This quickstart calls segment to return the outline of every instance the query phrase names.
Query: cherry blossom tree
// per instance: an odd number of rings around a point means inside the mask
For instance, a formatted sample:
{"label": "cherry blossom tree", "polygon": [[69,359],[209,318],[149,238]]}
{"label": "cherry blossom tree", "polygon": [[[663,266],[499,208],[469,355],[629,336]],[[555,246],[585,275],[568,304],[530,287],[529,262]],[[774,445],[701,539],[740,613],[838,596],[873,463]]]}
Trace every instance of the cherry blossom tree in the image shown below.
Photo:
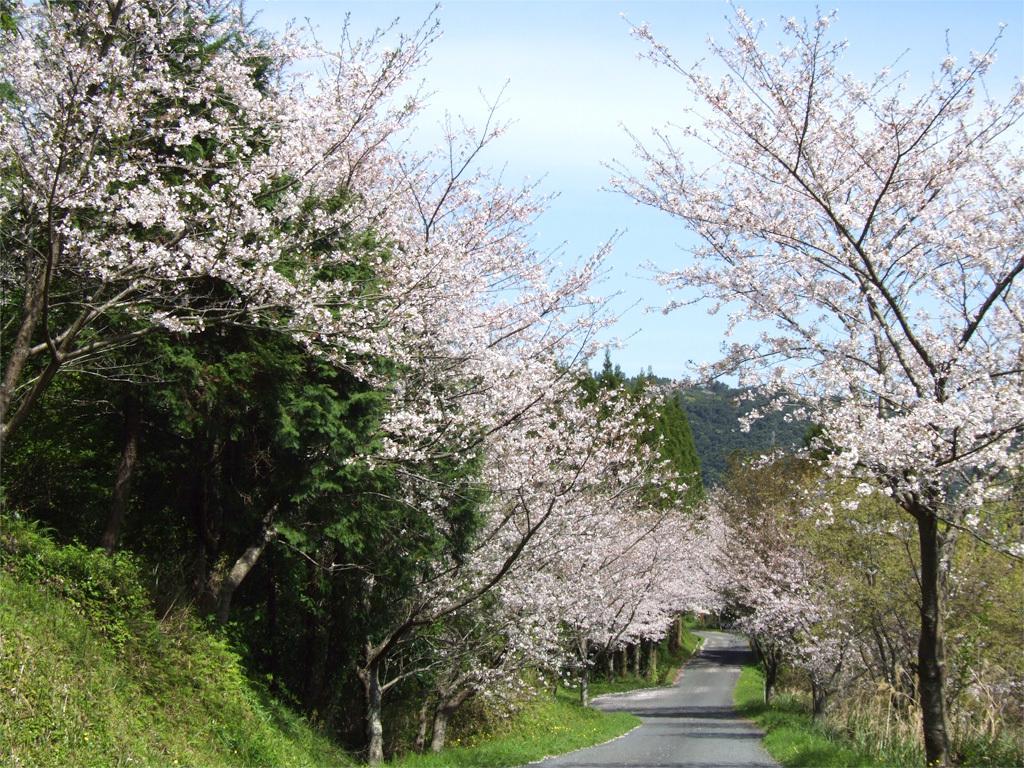
{"label": "cherry blossom tree", "polygon": [[[918,658],[924,735],[928,764],[949,764],[939,579],[947,530],[961,528],[989,540],[982,501],[996,495],[1021,466],[1017,438],[1024,430],[1024,307],[1018,279],[1024,268],[1024,160],[1019,139],[1024,93],[1019,81],[1005,102],[989,98],[982,79],[994,62],[995,46],[960,63],[949,54],[920,96],[909,95],[907,79],[886,68],[866,83],[839,71],[845,44],[829,39],[830,15],[810,22],[785,21],[785,39],[775,48],[763,40],[764,26],[737,9],[730,28],[731,44],[709,44],[726,73],[717,82],[699,65],[685,66],[643,26],[635,30],[654,62],[675,72],[702,108],[703,121],[674,134],[658,133],[658,148],[637,147],[647,171],[641,176],[625,174],[616,185],[639,201],[681,219],[701,238],[691,265],[662,275],[664,284],[723,306],[738,301],[748,319],[775,323],[752,344],[735,344],[712,372],[737,372],[744,383],[768,385],[820,424],[835,472],[865,477],[864,494],[881,488],[917,525],[920,560],[920,635]],[[718,160],[706,170],[687,163],[685,141],[691,137],[714,151]]]}
{"label": "cherry blossom tree", "polygon": [[[406,173],[391,144],[418,109],[416,94],[395,94],[418,64],[436,29],[430,24],[385,51],[379,37],[343,41],[340,51],[327,51],[293,36],[276,38],[252,31],[236,6],[173,0],[118,0],[114,2],[19,4],[13,11],[16,29],[0,38],[0,80],[6,88],[0,115],[0,214],[3,218],[4,319],[13,324],[0,390],[0,443],[22,423],[59,370],[96,368],[97,358],[159,328],[185,334],[218,322],[262,323],[278,327],[345,366],[390,350],[391,324],[382,317],[395,306],[371,290],[397,234],[386,217],[395,195],[406,189]],[[294,65],[300,60],[320,66],[322,77],[310,88]]]}

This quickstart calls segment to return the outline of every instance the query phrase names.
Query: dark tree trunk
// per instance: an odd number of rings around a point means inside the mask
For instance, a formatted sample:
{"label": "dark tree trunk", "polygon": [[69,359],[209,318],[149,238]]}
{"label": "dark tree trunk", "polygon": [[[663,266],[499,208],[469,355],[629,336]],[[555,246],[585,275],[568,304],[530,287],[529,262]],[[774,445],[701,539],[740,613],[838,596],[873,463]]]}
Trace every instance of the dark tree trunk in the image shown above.
{"label": "dark tree trunk", "polygon": [[136,397],[129,395],[124,404],[124,437],[121,456],[115,478],[110,511],[106,527],[101,537],[100,544],[108,554],[113,554],[117,546],[131,496],[132,481],[137,463],[141,426],[140,407]]}
{"label": "dark tree trunk", "polygon": [[680,650],[682,643],[682,615],[675,617],[668,635],[668,649],[669,653],[674,654]]}
{"label": "dark tree trunk", "polygon": [[916,512],[920,549],[921,624],[918,648],[918,671],[924,741],[928,766],[950,766],[948,731],[944,694],[945,672],[940,581],[941,541],[937,517],[929,510],[920,507]]}
{"label": "dark tree trunk", "polygon": [[819,718],[825,713],[828,697],[828,692],[825,686],[818,684],[813,680],[811,681],[812,695],[812,713],[814,718]]}
{"label": "dark tree trunk", "polygon": [[[193,587],[201,612],[210,613],[216,610],[216,595],[210,591],[210,563],[217,561],[220,544],[220,520],[215,508],[214,489],[218,467],[217,463],[220,451],[219,441],[215,439],[205,443],[198,438],[193,444],[194,454],[198,460],[189,479],[193,488],[192,517],[196,538],[196,557],[193,576]],[[205,454],[205,459],[197,458]]]}
{"label": "dark tree trunk", "polygon": [[753,638],[752,643],[764,671],[764,691],[765,703],[770,702],[775,692],[781,660],[781,655],[776,647],[772,643],[764,644]]}
{"label": "dark tree trunk", "polygon": [[648,649],[647,675],[650,680],[656,681],[658,676],[658,656],[659,648],[657,643],[653,641],[648,641],[649,644]]}
{"label": "dark tree trunk", "polygon": [[774,695],[777,682],[778,666],[773,663],[765,665],[765,689],[764,693],[765,703],[769,703],[772,699]]}

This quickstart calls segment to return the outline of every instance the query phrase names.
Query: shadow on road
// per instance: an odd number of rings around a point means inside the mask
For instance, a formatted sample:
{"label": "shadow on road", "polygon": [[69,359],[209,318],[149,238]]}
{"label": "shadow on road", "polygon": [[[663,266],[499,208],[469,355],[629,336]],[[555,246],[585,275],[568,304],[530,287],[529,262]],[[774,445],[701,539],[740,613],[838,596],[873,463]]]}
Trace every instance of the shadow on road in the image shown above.
{"label": "shadow on road", "polygon": [[699,669],[699,668],[728,666],[737,667],[755,662],[753,654],[749,649],[734,647],[705,649],[688,663],[688,668]]}

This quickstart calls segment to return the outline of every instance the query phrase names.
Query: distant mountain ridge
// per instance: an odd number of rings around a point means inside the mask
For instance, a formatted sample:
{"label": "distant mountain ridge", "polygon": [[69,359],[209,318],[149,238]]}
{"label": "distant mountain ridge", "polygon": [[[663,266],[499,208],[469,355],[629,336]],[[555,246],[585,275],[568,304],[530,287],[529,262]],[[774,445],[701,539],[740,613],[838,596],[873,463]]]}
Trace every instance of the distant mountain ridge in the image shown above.
{"label": "distant mountain ridge", "polygon": [[769,399],[750,390],[734,388],[717,382],[705,385],[684,386],[678,390],[679,401],[686,412],[700,461],[702,480],[705,488],[719,484],[725,474],[729,457],[735,453],[759,453],[775,448],[790,450],[800,447],[803,443],[809,424],[804,421],[786,421],[783,414],[775,412],[770,413],[752,423],[748,432],[741,431],[740,419],[756,408],[764,412]]}

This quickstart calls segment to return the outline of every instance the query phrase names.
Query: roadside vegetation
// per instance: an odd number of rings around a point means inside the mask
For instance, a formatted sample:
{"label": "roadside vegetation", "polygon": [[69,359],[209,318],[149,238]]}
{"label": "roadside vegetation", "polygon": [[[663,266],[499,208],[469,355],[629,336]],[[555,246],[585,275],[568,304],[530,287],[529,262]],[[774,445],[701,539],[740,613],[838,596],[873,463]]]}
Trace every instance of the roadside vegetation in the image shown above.
{"label": "roadside vegetation", "polygon": [[570,689],[560,689],[553,695],[543,693],[527,703],[516,713],[503,722],[494,724],[487,730],[462,738],[454,737],[442,753],[409,754],[390,763],[395,768],[501,768],[521,765],[551,755],[556,755],[602,743],[622,735],[640,724],[640,719],[626,712],[603,712],[580,705],[577,694]]}
{"label": "roadside vegetation", "polygon": [[[138,559],[124,552],[109,557],[102,551],[77,544],[61,545],[36,524],[4,516],[0,524],[0,689],[16,693],[0,712],[0,762],[14,766],[200,765],[205,766],[347,766],[359,763],[245,672],[240,655],[220,633],[180,608],[156,618]],[[580,706],[576,690],[563,687],[552,693],[550,688],[537,688],[509,713],[504,707],[470,706],[453,723],[449,747],[437,754],[409,754],[390,763],[398,768],[418,766],[511,766],[604,742],[633,729],[640,721],[627,713],[606,713]],[[671,655],[666,648],[662,679],[673,677],[677,662],[688,656],[698,640],[686,627],[680,648]],[[624,676],[613,685],[633,688],[656,684],[645,677]]]}
{"label": "roadside vegetation", "polygon": [[13,766],[201,765],[206,766],[272,765],[277,766],[352,765],[351,758],[245,675],[237,652],[180,610],[155,619],[136,559],[124,553],[109,557],[101,550],[75,545],[59,546],[34,526],[0,517],[0,688],[6,695],[0,711],[0,763]]}
{"label": "roadside vegetation", "polygon": [[745,666],[742,671],[734,692],[734,700],[739,714],[752,720],[766,732],[763,743],[767,751],[786,768],[806,767],[823,768],[873,768],[885,766],[919,765],[920,761],[908,763],[886,759],[879,760],[875,756],[860,750],[815,720],[805,702],[797,695],[790,693],[778,695],[767,705],[764,700],[764,675],[757,666]]}
{"label": "roadside vegetation", "polygon": [[[862,696],[844,703],[823,716],[814,717],[811,696],[797,685],[785,685],[765,704],[765,676],[760,666],[744,666],[734,692],[734,701],[741,716],[751,719],[766,732],[763,743],[767,751],[786,768],[914,768],[924,762],[917,723],[895,716],[879,696],[871,697]],[[986,766],[997,767],[1022,765],[1023,744],[1008,733],[994,739],[975,734],[956,743],[957,764],[963,766]]]}
{"label": "roadside vegetation", "polygon": [[636,674],[629,672],[616,676],[609,675],[606,668],[604,675],[598,674],[590,685],[590,694],[594,696],[669,685],[673,683],[682,668],[699,649],[704,641],[692,631],[700,626],[700,622],[690,616],[684,616],[678,624],[673,627],[674,637],[667,638],[657,645],[658,660],[655,665],[654,674]]}

